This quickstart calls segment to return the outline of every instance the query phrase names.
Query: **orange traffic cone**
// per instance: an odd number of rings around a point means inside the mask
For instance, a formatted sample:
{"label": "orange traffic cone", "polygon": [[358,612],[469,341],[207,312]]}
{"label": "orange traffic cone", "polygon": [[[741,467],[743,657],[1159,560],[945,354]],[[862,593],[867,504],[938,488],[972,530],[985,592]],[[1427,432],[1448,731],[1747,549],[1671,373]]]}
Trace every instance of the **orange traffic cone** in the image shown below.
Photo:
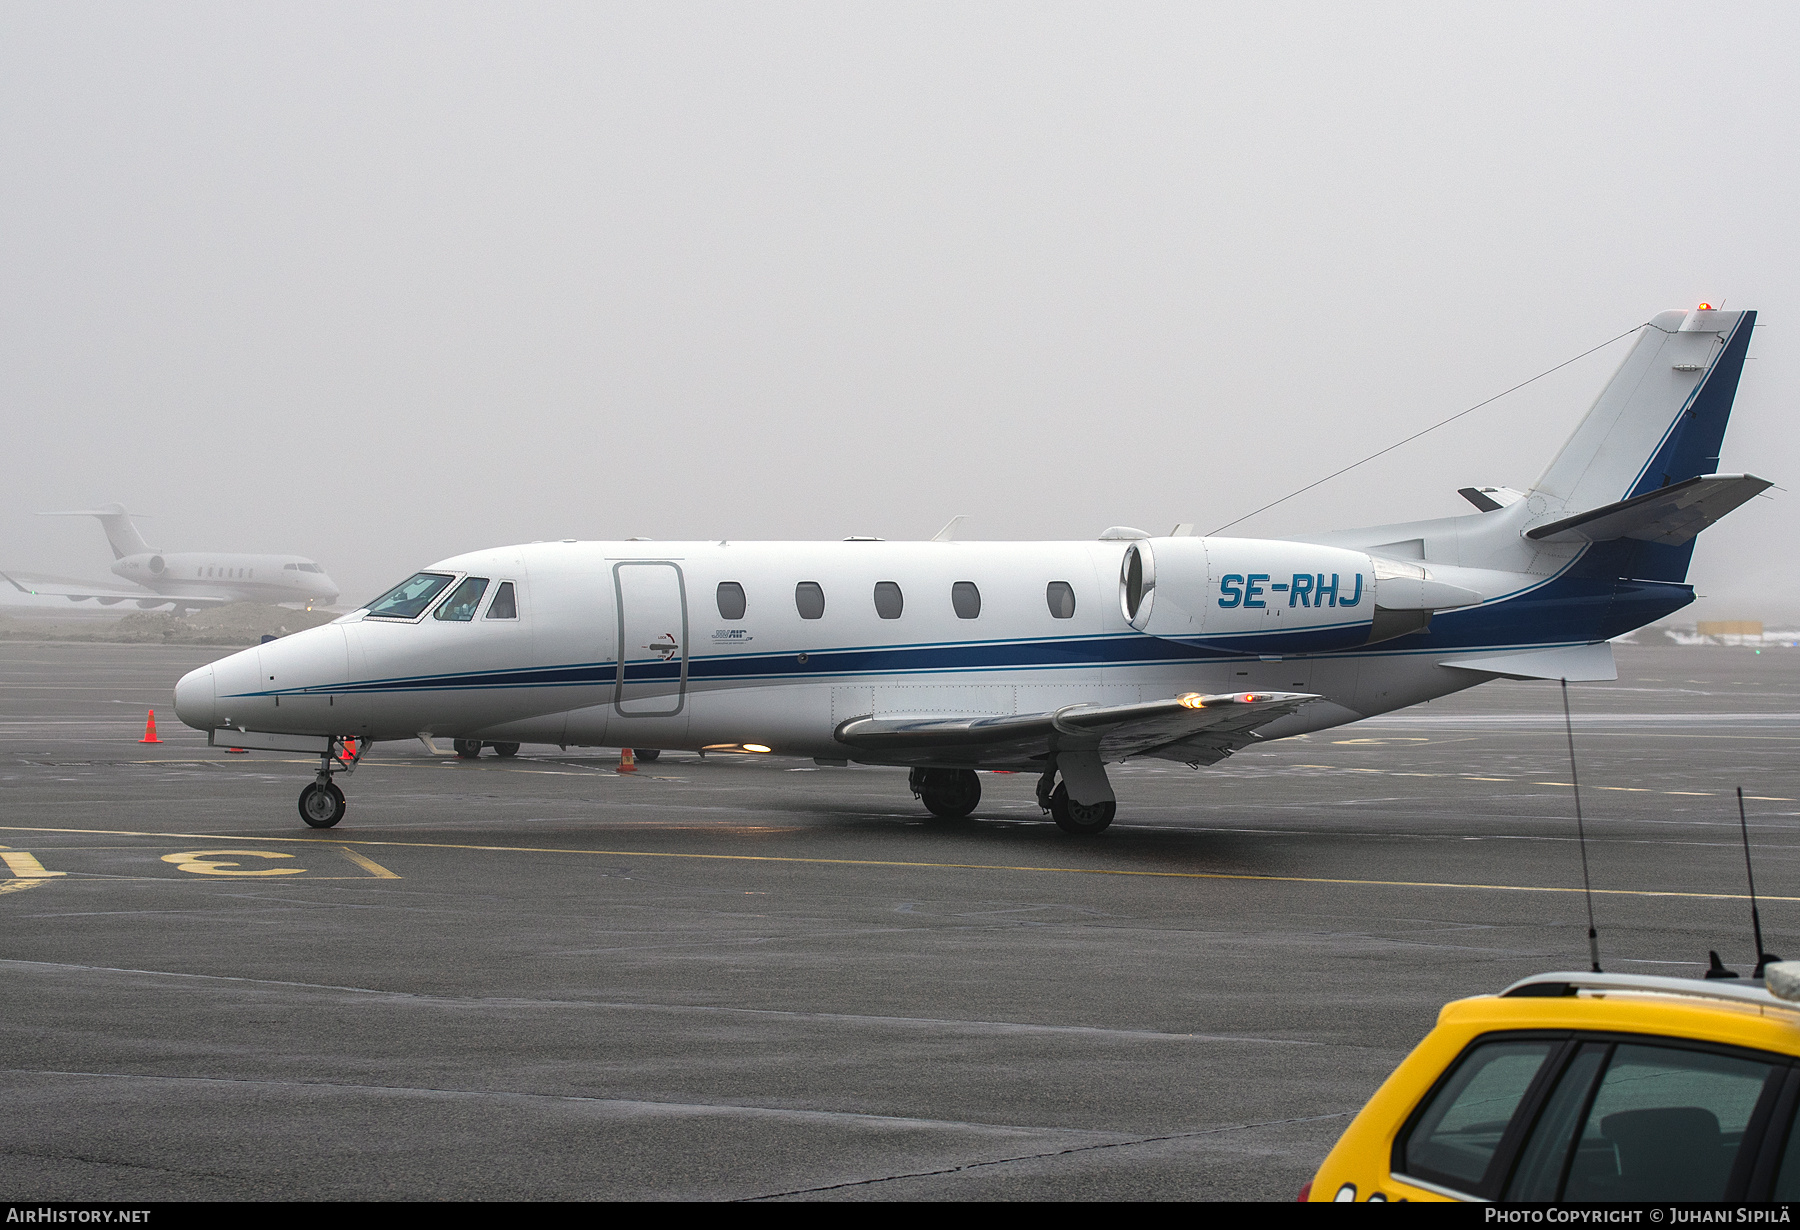
{"label": "orange traffic cone", "polygon": [[154,709],[148,711],[147,721],[144,735],[138,742],[148,744],[154,744],[163,742],[158,738],[154,716]]}
{"label": "orange traffic cone", "polygon": [[355,759],[357,745],[357,741],[353,739],[347,739],[343,741],[339,759],[346,764]]}
{"label": "orange traffic cone", "polygon": [[636,771],[635,755],[632,748],[621,748],[621,754],[617,772],[622,773],[631,773]]}

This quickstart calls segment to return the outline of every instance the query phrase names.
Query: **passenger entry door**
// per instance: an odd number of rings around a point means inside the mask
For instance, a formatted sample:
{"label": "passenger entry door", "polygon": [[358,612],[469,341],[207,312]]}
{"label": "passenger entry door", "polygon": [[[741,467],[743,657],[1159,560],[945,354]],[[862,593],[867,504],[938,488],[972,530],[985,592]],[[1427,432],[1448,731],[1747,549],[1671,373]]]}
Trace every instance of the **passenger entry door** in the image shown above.
{"label": "passenger entry door", "polygon": [[682,712],[688,672],[688,632],[684,582],[679,566],[669,561],[626,561],[615,564],[614,575],[618,617],[616,708],[621,716],[670,716]]}

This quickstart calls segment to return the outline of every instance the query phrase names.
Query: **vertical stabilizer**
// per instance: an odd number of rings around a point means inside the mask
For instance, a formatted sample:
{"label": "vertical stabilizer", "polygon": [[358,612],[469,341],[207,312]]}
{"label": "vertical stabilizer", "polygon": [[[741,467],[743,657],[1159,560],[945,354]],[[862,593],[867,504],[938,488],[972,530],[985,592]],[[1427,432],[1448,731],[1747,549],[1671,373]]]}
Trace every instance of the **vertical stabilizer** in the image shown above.
{"label": "vertical stabilizer", "polygon": [[1531,492],[1543,498],[1549,512],[1572,514],[1593,509],[1697,476],[1716,473],[1723,438],[1755,320],[1754,311],[1725,312],[1704,307],[1690,312],[1664,311],[1643,327],[1622,365]]}
{"label": "vertical stabilizer", "polygon": [[113,503],[97,509],[37,514],[52,516],[91,516],[100,520],[116,560],[129,556],[149,553],[152,549],[141,536],[131,519],[133,515],[128,513],[121,504]]}

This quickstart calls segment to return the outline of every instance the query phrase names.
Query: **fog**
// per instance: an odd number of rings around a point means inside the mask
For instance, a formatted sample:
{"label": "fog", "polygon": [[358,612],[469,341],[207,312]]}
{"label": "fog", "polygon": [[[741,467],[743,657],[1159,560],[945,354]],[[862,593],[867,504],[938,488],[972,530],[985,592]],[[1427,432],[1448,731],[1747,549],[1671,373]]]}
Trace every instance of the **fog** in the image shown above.
{"label": "fog", "polygon": [[[31,513],[122,500],[161,548],[289,551],[319,559],[356,601],[436,557],[545,537],[926,538],[960,512],[966,538],[1092,537],[1111,524],[1213,528],[1671,309],[1706,301],[1762,311],[1721,467],[1800,484],[1800,443],[1783,421],[1796,389],[1800,9],[1778,5],[606,4],[94,4],[13,2],[0,9],[0,343],[7,477],[0,500],[0,566],[102,577],[111,558],[97,524]],[[1456,487],[1532,482],[1625,352],[1622,341],[1413,444],[1234,527],[1263,535],[1469,511]],[[1800,616],[1800,582],[1783,558],[1795,528],[1795,498],[1772,491],[1703,535],[1694,570],[1702,619]]]}

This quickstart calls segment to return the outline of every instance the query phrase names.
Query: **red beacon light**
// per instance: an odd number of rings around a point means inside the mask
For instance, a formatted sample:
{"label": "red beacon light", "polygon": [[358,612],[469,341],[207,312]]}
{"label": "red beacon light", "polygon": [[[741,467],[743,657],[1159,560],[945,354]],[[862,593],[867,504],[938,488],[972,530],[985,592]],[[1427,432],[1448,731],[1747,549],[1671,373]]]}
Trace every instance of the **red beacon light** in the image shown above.
{"label": "red beacon light", "polygon": [[1715,310],[1711,304],[1703,302],[1698,305],[1696,310],[1701,311],[1710,311]]}

